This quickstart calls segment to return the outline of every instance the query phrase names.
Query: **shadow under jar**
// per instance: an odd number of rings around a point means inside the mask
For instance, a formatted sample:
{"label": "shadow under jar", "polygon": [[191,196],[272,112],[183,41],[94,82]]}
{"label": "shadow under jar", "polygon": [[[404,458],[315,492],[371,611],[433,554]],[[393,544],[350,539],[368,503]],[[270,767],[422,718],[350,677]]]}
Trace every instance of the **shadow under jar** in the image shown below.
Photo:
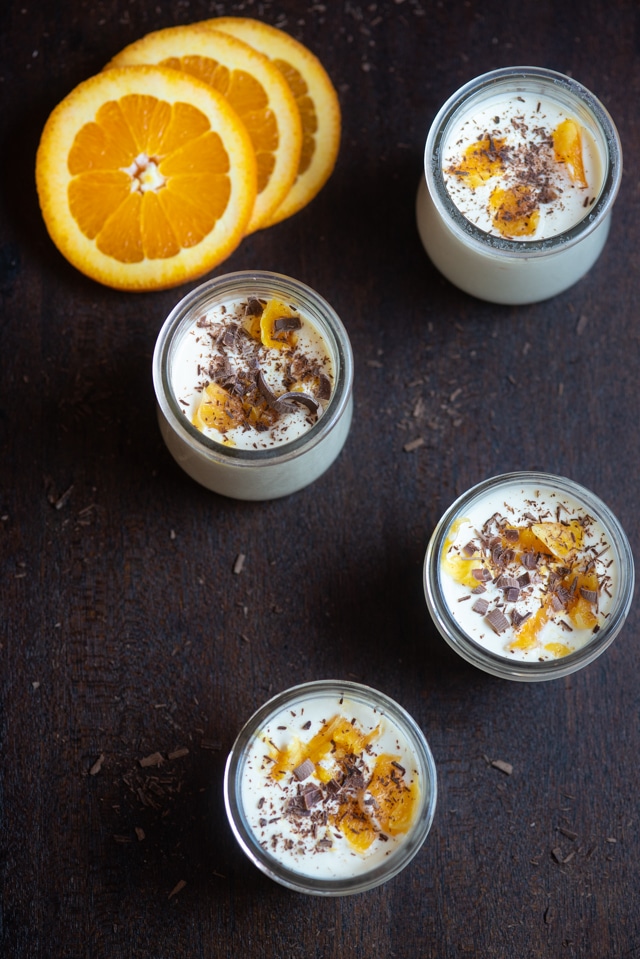
{"label": "shadow under jar", "polygon": [[153,376],[160,430],[170,453],[186,473],[203,486],[222,495],[242,500],[268,500],[288,495],[312,483],[331,466],[345,445],[352,418],[353,357],[349,337],[338,315],[318,293],[293,278],[265,271],[231,273],[212,279],[187,294],[169,314],[157,338],[153,360]]}
{"label": "shadow under jar", "polygon": [[416,204],[418,232],[427,253],[440,272],[463,291],[490,302],[515,305],[537,302],[558,295],[585,275],[600,256],[609,232],[611,211],[621,182],[622,150],[616,127],[602,103],[580,83],[555,71],[534,67],[510,67],[484,74],[461,87],[443,106],[433,121],[427,138],[424,159],[425,176],[420,182]]}

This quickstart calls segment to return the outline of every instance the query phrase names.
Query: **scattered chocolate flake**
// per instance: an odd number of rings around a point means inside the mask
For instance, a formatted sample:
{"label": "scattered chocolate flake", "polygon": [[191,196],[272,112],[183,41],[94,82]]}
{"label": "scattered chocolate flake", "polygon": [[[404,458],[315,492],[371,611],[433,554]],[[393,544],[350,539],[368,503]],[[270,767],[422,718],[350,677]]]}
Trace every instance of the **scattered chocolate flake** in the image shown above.
{"label": "scattered chocolate flake", "polygon": [[487,582],[491,580],[491,574],[489,570],[483,567],[478,568],[474,568],[471,572],[473,577],[480,582]]}
{"label": "scattered chocolate flake", "polygon": [[320,406],[317,400],[308,393],[300,391],[290,391],[282,394],[278,397],[277,404],[277,412],[284,412],[291,411],[295,405],[303,405],[308,408],[310,412],[317,414]]}
{"label": "scattered chocolate flake", "polygon": [[253,297],[250,297],[247,302],[245,308],[245,316],[261,316],[263,311],[263,307],[259,300]]}
{"label": "scattered chocolate flake", "polygon": [[514,588],[519,590],[519,584],[518,579],[503,574],[499,576],[495,583],[497,588],[505,591]]}
{"label": "scattered chocolate flake", "polygon": [[491,762],[491,766],[501,771],[509,776],[513,774],[513,767],[510,763],[500,760],[494,760]]}
{"label": "scattered chocolate flake", "polygon": [[531,617],[532,613],[529,611],[523,614],[516,609],[512,609],[510,613],[510,617],[514,628],[518,629],[523,623]]}
{"label": "scattered chocolate flake", "polygon": [[185,888],[187,884],[185,880],[181,879],[174,887],[168,895],[168,900],[179,893]]}
{"label": "scattered chocolate flake", "polygon": [[496,634],[500,634],[509,628],[509,621],[500,609],[494,608],[487,614],[486,619],[489,624]]}
{"label": "scattered chocolate flake", "polygon": [[473,611],[483,616],[484,616],[488,609],[489,603],[486,599],[482,598],[478,598],[471,607]]}
{"label": "scattered chocolate flake", "polygon": [[594,604],[597,602],[598,596],[596,591],[581,587],[580,592],[581,596],[589,603]]}
{"label": "scattered chocolate flake", "polygon": [[143,841],[146,837],[144,830],[140,827],[136,826],[134,830],[136,834],[138,841]]}
{"label": "scattered chocolate flake", "polygon": [[267,382],[261,369],[258,372],[256,381],[260,392],[270,408],[279,414],[292,411],[297,404],[305,405],[312,413],[317,413],[319,409],[319,404],[315,398],[306,392],[294,391],[285,392],[279,396],[275,394]]}
{"label": "scattered chocolate flake", "polygon": [[576,328],[576,334],[581,335],[584,331],[588,322],[588,319],[586,315],[582,314],[579,318]]}
{"label": "scattered chocolate flake", "polygon": [[164,762],[164,758],[160,752],[155,752],[139,760],[140,767],[160,766]]}
{"label": "scattered chocolate flake", "polygon": [[93,776],[100,772],[103,764],[105,760],[105,755],[101,754],[91,767],[88,773]]}
{"label": "scattered chocolate flake", "polygon": [[313,784],[309,784],[305,789],[302,795],[306,809],[310,809],[321,801],[323,796],[321,789]]}
{"label": "scattered chocolate flake", "polygon": [[301,329],[302,323],[300,317],[296,315],[290,316],[286,316],[277,317],[273,322],[273,327],[275,332],[280,332],[285,331],[287,332]]}
{"label": "scattered chocolate flake", "polygon": [[71,496],[74,488],[72,483],[63,493],[59,494],[53,485],[53,482],[49,479],[47,479],[47,487],[46,492],[47,500],[54,509],[59,510],[65,506]]}
{"label": "scattered chocolate flake", "polygon": [[577,839],[578,834],[575,832],[564,827],[557,827],[558,831],[559,832],[568,839],[573,840]]}
{"label": "scattered chocolate flake", "polygon": [[307,758],[293,770],[293,776],[300,781],[304,780],[314,773],[315,769],[315,764],[309,759]]}
{"label": "scattered chocolate flake", "polygon": [[423,446],[425,442],[424,437],[417,437],[417,438],[404,444],[403,449],[406,452],[412,452],[417,449]]}
{"label": "scattered chocolate flake", "polygon": [[184,757],[189,754],[189,749],[186,747],[181,747],[171,752],[167,756],[168,760],[173,760]]}

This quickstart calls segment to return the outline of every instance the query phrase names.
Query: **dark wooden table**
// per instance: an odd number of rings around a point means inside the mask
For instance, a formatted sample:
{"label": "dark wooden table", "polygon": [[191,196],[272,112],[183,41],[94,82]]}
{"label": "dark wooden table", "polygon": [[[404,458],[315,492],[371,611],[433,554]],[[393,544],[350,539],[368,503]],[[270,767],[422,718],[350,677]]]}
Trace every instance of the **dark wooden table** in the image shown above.
{"label": "dark wooden table", "polygon": [[[11,0],[3,6],[0,69],[3,186],[0,231],[1,626],[0,941],[6,959],[170,957],[434,957],[633,959],[640,955],[640,708],[637,604],[613,647],[583,672],[547,684],[519,684],[494,679],[464,664],[437,635],[423,600],[421,568],[428,539],[441,512],[468,486],[499,471],[534,468],[568,475],[596,492],[617,513],[635,549],[639,537],[640,393],[639,15],[636,0],[566,2],[511,0],[490,4],[405,1],[370,3],[159,3],[155,0],[51,3]],[[157,432],[150,369],[154,340],[168,310],[190,287],[140,296],[112,291],[81,276],[53,248],[39,214],[33,180],[34,155],[44,121],[54,105],[126,44],[154,29],[224,13],[250,14],[286,28],[320,55],[340,92],[344,136],[335,174],[318,198],[296,217],[247,239],[219,271],[269,268],[302,279],[331,301],[348,328],[356,357],[355,419],[340,460],[313,487],[283,500],[253,504],[224,499],[197,486],[173,463]],[[597,266],[579,285],[551,301],[520,308],[494,307],[458,292],[435,272],[419,244],[413,210],[427,128],[441,103],[463,82],[493,67],[526,63],[568,72],[598,94],[619,125],[627,165],[608,244]],[[423,727],[437,762],[440,793],[434,826],[423,849],[403,874],[369,894],[329,901],[294,894],[263,877],[238,849],[225,819],[221,790],[225,755],[243,721],[270,695],[295,683],[321,677],[350,678],[376,686],[402,703]],[[155,751],[166,757],[160,767],[140,764]],[[496,758],[512,765],[511,776],[491,764]]]}

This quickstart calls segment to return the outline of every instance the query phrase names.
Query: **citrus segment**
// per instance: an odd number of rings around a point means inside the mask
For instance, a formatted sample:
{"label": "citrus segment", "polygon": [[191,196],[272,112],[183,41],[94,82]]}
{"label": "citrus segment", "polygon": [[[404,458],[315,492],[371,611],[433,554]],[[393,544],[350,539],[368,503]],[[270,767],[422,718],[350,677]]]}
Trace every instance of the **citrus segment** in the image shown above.
{"label": "citrus segment", "polygon": [[324,67],[311,51],[284,31],[251,18],[233,17],[221,17],[203,21],[209,27],[229,34],[242,40],[271,59],[288,83],[299,110],[302,126],[302,147],[296,180],[286,197],[266,224],[272,225],[296,213],[312,200],[324,185],[333,171],[339,150],[341,129],[341,114],[337,93]]}
{"label": "citrus segment", "polygon": [[294,97],[281,73],[268,58],[241,40],[222,32],[196,24],[169,28],[150,33],[126,47],[108,63],[107,68],[137,64],[160,65],[181,71],[205,82],[225,97],[247,129],[255,152],[257,167],[257,195],[254,210],[247,231],[252,232],[266,224],[287,195],[297,174],[302,141],[301,121]]}
{"label": "citrus segment", "polygon": [[42,133],[36,159],[36,182],[43,218],[53,241],[73,266],[106,285],[129,290],[162,289],[186,282],[212,269],[236,248],[246,231],[256,196],[256,162],[247,132],[224,97],[199,80],[168,68],[141,66],[107,70],[81,83],[53,110]]}

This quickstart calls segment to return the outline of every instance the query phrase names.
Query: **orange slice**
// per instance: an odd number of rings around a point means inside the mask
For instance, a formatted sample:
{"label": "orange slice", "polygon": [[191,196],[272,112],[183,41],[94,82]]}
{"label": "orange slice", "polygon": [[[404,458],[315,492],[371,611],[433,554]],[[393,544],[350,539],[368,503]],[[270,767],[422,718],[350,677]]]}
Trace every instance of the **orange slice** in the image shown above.
{"label": "orange slice", "polygon": [[269,221],[269,225],[279,222],[299,211],[313,199],[324,185],[333,171],[339,150],[341,130],[341,114],[337,93],[324,67],[311,51],[284,31],[251,18],[233,17],[222,17],[204,21],[206,25],[239,38],[269,57],[282,73],[291,88],[301,115],[303,141],[297,178],[289,193]]}
{"label": "orange slice", "polygon": [[120,289],[139,291],[172,287],[208,272],[236,248],[246,231],[256,196],[256,167],[254,153],[247,132],[225,99],[203,82],[171,69],[144,66],[107,70],[81,83],[52,112],[42,133],[36,160],[36,182],[43,218],[53,242],[75,267],[102,283]]}
{"label": "orange slice", "polygon": [[583,536],[583,529],[579,521],[573,520],[566,525],[558,522],[547,522],[536,524],[532,524],[531,529],[533,533],[544,545],[547,551],[560,560],[564,560],[582,546]]}
{"label": "orange slice", "polygon": [[555,155],[558,162],[566,163],[571,181],[579,183],[581,187],[587,188],[588,184],[584,168],[580,127],[576,121],[567,117],[555,130],[553,134],[553,142]]}
{"label": "orange slice", "polygon": [[255,151],[258,171],[257,195],[254,210],[247,229],[249,233],[266,225],[291,188],[297,174],[302,141],[301,123],[295,100],[284,78],[269,59],[241,40],[216,30],[196,24],[154,31],[126,47],[107,64],[107,68],[137,64],[156,64],[186,72],[207,83],[224,96],[246,127]]}

